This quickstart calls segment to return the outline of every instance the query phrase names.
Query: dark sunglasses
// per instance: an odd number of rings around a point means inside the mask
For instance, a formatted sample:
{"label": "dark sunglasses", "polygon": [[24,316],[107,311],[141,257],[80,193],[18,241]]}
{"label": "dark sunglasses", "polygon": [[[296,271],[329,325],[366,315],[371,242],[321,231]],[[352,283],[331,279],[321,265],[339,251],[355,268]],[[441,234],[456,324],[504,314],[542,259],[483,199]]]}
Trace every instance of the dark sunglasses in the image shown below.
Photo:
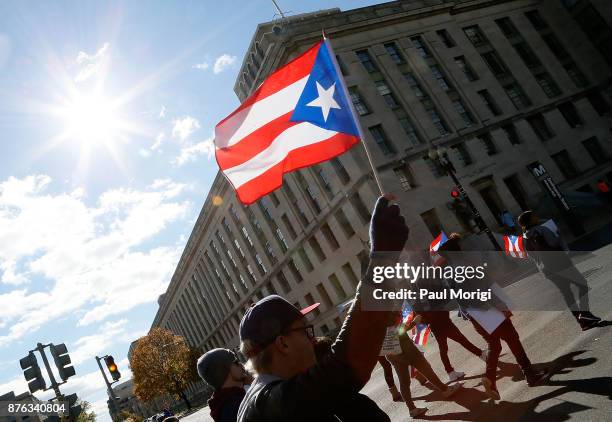
{"label": "dark sunglasses", "polygon": [[288,334],[295,331],[304,331],[308,339],[314,339],[315,337],[314,325],[307,325],[307,326],[299,327],[288,330],[285,332]]}

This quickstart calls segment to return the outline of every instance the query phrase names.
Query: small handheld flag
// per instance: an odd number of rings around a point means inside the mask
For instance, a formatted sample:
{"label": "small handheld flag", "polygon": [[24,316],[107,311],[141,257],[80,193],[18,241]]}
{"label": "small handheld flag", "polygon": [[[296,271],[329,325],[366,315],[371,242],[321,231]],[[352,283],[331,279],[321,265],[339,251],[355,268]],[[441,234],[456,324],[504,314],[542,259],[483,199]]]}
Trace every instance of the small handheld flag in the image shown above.
{"label": "small handheld flag", "polygon": [[504,246],[506,255],[516,258],[527,258],[527,253],[523,245],[523,236],[518,236],[511,235],[503,237],[504,241]]}
{"label": "small handheld flag", "polygon": [[438,250],[448,239],[445,233],[443,231],[431,242],[430,247],[430,253],[433,252],[437,252]]}
{"label": "small handheld flag", "polygon": [[359,125],[352,110],[352,103],[345,89],[328,39],[320,42],[295,59],[271,74],[252,95],[247,98],[238,108],[215,127],[215,156],[221,171],[236,190],[239,200],[245,204],[250,204],[281,186],[283,174],[328,160],[347,151],[360,140]]}
{"label": "small handheld flag", "polygon": [[424,346],[427,344],[429,336],[431,329],[429,324],[417,324],[412,330],[412,339],[416,345]]}

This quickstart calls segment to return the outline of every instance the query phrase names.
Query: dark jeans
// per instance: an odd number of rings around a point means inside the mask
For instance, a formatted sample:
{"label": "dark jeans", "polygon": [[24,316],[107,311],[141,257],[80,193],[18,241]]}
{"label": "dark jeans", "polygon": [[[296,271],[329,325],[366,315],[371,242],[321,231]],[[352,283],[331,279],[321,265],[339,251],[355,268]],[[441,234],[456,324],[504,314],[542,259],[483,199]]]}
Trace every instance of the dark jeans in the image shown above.
{"label": "dark jeans", "polygon": [[392,369],[392,367],[388,360],[387,360],[385,356],[379,356],[378,361],[382,367],[383,368],[384,376],[385,381],[389,389],[395,387]]}
{"label": "dark jeans", "polygon": [[510,319],[506,318],[491,335],[472,318],[470,318],[477,332],[483,336],[486,340],[489,348],[486,366],[486,376],[495,386],[496,380],[496,376],[497,366],[502,347],[501,340],[505,341],[508,345],[517,362],[526,376],[534,372],[530,361],[523,347],[518,334]]}
{"label": "dark jeans", "polygon": [[440,358],[446,371],[451,373],[454,369],[450,362],[448,355],[448,339],[452,339],[474,355],[481,356],[482,350],[469,341],[460,331],[458,328],[450,319],[448,311],[432,311],[428,312],[422,312],[421,314],[429,324],[438,344],[440,354]]}

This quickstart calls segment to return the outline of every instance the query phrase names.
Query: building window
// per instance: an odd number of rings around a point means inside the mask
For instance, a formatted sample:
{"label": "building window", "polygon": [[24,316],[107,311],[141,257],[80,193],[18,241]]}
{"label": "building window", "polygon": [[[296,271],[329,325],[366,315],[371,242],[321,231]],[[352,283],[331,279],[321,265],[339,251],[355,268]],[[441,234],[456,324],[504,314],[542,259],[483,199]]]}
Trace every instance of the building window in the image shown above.
{"label": "building window", "polygon": [[454,57],[455,62],[462,71],[468,80],[469,81],[473,81],[478,80],[478,76],[470,65],[466,60],[464,56]]}
{"label": "building window", "polygon": [[487,65],[491,71],[497,78],[501,78],[507,75],[507,68],[505,64],[499,56],[495,51],[488,51],[490,52],[483,53],[482,57]]}
{"label": "building window", "polygon": [[561,103],[558,107],[559,111],[563,116],[566,121],[571,128],[581,127],[584,123],[576,108],[572,102]]}
{"label": "building window", "polygon": [[278,207],[280,204],[280,200],[279,200],[277,195],[275,192],[271,192],[269,195],[270,198],[275,207]]}
{"label": "building window", "polygon": [[443,231],[443,227],[437,215],[436,210],[432,208],[420,214],[423,221],[430,232],[431,236],[435,238]]}
{"label": "building window", "polygon": [[408,140],[412,146],[416,146],[421,144],[421,140],[414,126],[408,117],[402,117],[398,119],[398,120],[404,131],[408,137]]}
{"label": "building window", "polygon": [[404,164],[400,166],[393,169],[394,173],[400,184],[400,185],[404,191],[410,190],[415,186],[413,177],[408,164]]}
{"label": "building window", "polygon": [[296,281],[299,283],[303,281],[303,278],[293,259],[289,259],[287,263],[287,265]]}
{"label": "building window", "polygon": [[504,182],[511,194],[520,206],[522,210],[527,210],[530,208],[526,198],[527,196],[525,191],[519,179],[518,175],[514,174],[506,178],[504,178]]}
{"label": "building window", "polygon": [[353,207],[357,213],[364,224],[370,222],[371,215],[368,209],[365,205],[358,192],[355,192],[349,199]]}
{"label": "building window", "polygon": [[324,261],[326,258],[322,248],[321,248],[320,244],[314,235],[309,238],[309,244],[312,249],[319,260],[320,261]]}
{"label": "building window", "polygon": [[393,109],[400,107],[394,95],[391,90],[387,84],[384,80],[380,80],[375,82],[376,86],[378,92],[383,98],[388,106]]}
{"label": "building window", "polygon": [[433,76],[437,81],[442,90],[447,91],[451,90],[450,84],[442,72],[441,68],[437,65],[431,65],[430,68],[431,71]]}
{"label": "building window", "polygon": [[487,155],[491,156],[497,154],[498,152],[497,148],[492,138],[490,133],[484,133],[486,134],[479,135],[478,138],[481,142],[487,154]]}
{"label": "building window", "polygon": [[367,72],[372,73],[378,71],[378,68],[367,50],[361,50],[356,52],[356,54],[359,60],[362,64],[363,65]]}
{"label": "building window", "polygon": [[542,114],[536,114],[531,116],[526,119],[534,131],[536,135],[541,141],[545,141],[550,139],[554,137],[554,133],[546,121],[546,120]]}
{"label": "building window", "polygon": [[498,19],[494,20],[504,35],[508,38],[518,35],[518,32],[516,28],[512,22],[510,18],[506,17]]}
{"label": "building window", "polygon": [[462,165],[464,167],[470,165],[473,161],[471,156],[464,142],[453,145],[451,148],[455,156]]}
{"label": "building window", "polygon": [[464,122],[466,127],[470,127],[471,125],[475,123],[474,119],[471,114],[465,107],[463,103],[460,99],[458,99],[453,101],[453,106],[457,113],[460,115]]}
{"label": "building window", "polygon": [[531,105],[531,102],[522,89],[519,84],[515,82],[504,86],[504,89],[509,98],[517,110],[520,110],[527,107]]}
{"label": "building window", "polygon": [[330,227],[327,223],[324,223],[321,228],[321,230],[329,245],[332,250],[337,250],[340,246],[333,232]]}
{"label": "building window", "polygon": [[520,42],[513,45],[517,53],[521,58],[528,68],[534,68],[532,67],[542,66],[540,61],[533,51],[526,42]]}
{"label": "building window", "polygon": [[288,183],[283,184],[283,189],[288,197],[290,202],[293,206],[296,213],[301,223],[305,226],[307,226],[309,222],[308,216],[306,214],[302,205],[302,202],[298,200]]}
{"label": "building window", "polygon": [[338,209],[335,213],[335,217],[345,235],[346,238],[351,238],[355,234],[354,230],[342,208],[338,208]]}
{"label": "building window", "polygon": [[238,252],[239,256],[240,254],[241,259],[244,259],[245,257],[245,255],[239,244],[238,240],[234,238],[233,241],[235,248]]}
{"label": "building window", "polygon": [[377,144],[384,155],[390,155],[395,153],[395,149],[391,143],[388,139],[381,125],[377,125],[369,128],[371,134],[376,144]]}
{"label": "building window", "polygon": [[485,90],[478,91],[478,93],[486,107],[490,111],[492,115],[497,116],[502,114],[502,112],[493,98],[490,94],[488,90],[484,89]]}
{"label": "building window", "polygon": [[512,145],[517,145],[521,143],[521,139],[516,128],[513,123],[510,123],[505,125],[501,126],[501,128],[505,133],[508,139]]}
{"label": "building window", "polygon": [[288,246],[285,238],[282,232],[279,227],[276,227],[275,231],[275,235],[278,241],[280,247],[283,252],[287,252],[288,248]]}
{"label": "building window", "polygon": [[[321,282],[316,286],[320,297],[321,297],[322,301],[326,307],[326,308],[330,308],[333,304],[333,303],[327,291]],[[323,332],[323,328],[322,326],[322,330]]]}
{"label": "building window", "polygon": [[317,213],[320,213],[322,210],[318,197],[311,185],[310,187],[308,184],[302,173],[298,171],[298,172],[294,173],[299,184],[304,190],[309,201],[311,205]]}
{"label": "building window", "polygon": [[551,51],[559,61],[563,61],[570,56],[567,51],[563,45],[562,45],[558,39],[552,32],[548,34],[542,35],[542,39],[547,45]]}
{"label": "building window", "polygon": [[561,172],[566,179],[571,179],[577,176],[578,172],[576,168],[571,160],[567,151],[563,150],[551,156],[554,161]]}
{"label": "building window", "polygon": [[343,61],[338,54],[337,56],[336,54],[336,62],[337,62],[342,74],[342,75],[346,76],[349,74],[348,70],[345,65]]}
{"label": "building window", "polygon": [[260,256],[256,253],[255,256],[256,261],[261,275],[265,275],[267,272],[267,271],[263,262]]}
{"label": "building window", "polygon": [[367,106],[363,99],[359,93],[357,87],[350,87],[349,91],[352,102],[355,109],[360,116],[366,115],[370,113],[370,111]]}
{"label": "building window", "polygon": [[350,176],[343,165],[340,160],[336,157],[331,160],[332,167],[333,167],[338,177],[343,184],[347,184],[350,180]]}
{"label": "building window", "polygon": [[445,135],[449,133],[448,129],[445,123],[435,108],[430,108],[432,109],[427,110],[429,114],[433,124],[441,135]]}
{"label": "building window", "polygon": [[295,229],[289,220],[288,216],[284,213],[281,217],[281,218],[287,229],[293,241],[297,237],[297,233]]}
{"label": "building window", "polygon": [[598,165],[603,164],[607,162],[609,158],[607,153],[602,147],[600,143],[596,137],[592,137],[582,142],[583,145],[597,166]]}
{"label": "building window", "polygon": [[403,75],[405,79],[408,83],[412,90],[415,96],[420,99],[428,97],[422,89],[421,86],[417,80],[411,72],[404,72]]}
{"label": "building window", "polygon": [[423,159],[434,177],[437,178],[441,177],[445,175],[445,172],[443,168],[439,165],[437,160],[431,160],[428,156],[424,156]]}
{"label": "building window", "polygon": [[285,294],[289,293],[291,291],[291,287],[286,277],[282,271],[278,271],[280,272],[277,275],[277,279],[282,290]]}
{"label": "building window", "polygon": [[581,88],[586,87],[589,83],[586,77],[578,67],[575,63],[571,63],[564,66],[564,70],[565,69],[568,75],[573,82],[577,88]]}
{"label": "building window", "polygon": [[337,295],[340,299],[341,300],[345,299],[347,296],[346,292],[342,286],[338,278],[335,274],[332,273],[328,278],[335,291]]}
{"label": "building window", "polygon": [[462,28],[466,36],[474,46],[480,46],[488,43],[487,39],[482,32],[478,26],[479,25],[469,26],[471,27]]}
{"label": "building window", "polygon": [[421,36],[415,36],[411,38],[411,41],[413,45],[418,52],[421,57],[426,58],[430,56],[430,53],[428,49],[424,43]]}
{"label": "building window", "polygon": [[346,277],[354,287],[358,286],[359,280],[357,276],[353,270],[350,264],[351,263],[347,263],[342,266],[342,268],[344,273]]}
{"label": "building window", "polygon": [[599,92],[593,92],[587,96],[587,100],[589,101],[591,105],[600,116],[608,115],[610,111],[610,106]]}
{"label": "building window", "polygon": [[456,44],[446,29],[442,29],[437,31],[436,32],[440,39],[444,44],[447,48],[451,48],[455,46],[456,46]]}
{"label": "building window", "polygon": [[268,294],[272,295],[277,295],[278,293],[275,287],[270,280],[265,286],[264,288],[268,291]]}
{"label": "building window", "polygon": [[253,285],[256,281],[256,277],[254,272],[250,264],[247,264],[246,266],[248,274],[251,279],[253,283]]}
{"label": "building window", "polygon": [[548,98],[552,98],[561,94],[561,92],[557,84],[547,72],[538,74],[534,76]]}
{"label": "building window", "polygon": [[386,50],[390,57],[391,57],[395,64],[400,65],[406,62],[405,61],[405,60],[398,48],[395,42],[390,42],[392,43],[388,43],[384,44]]}
{"label": "building window", "polygon": [[531,23],[536,30],[540,30],[544,29],[548,27],[547,23],[545,22],[537,10],[532,10],[524,13],[527,18]]}
{"label": "building window", "polygon": [[320,165],[319,165],[315,167],[314,171],[316,176],[328,197],[332,198],[334,194],[331,184],[325,172],[324,168]]}
{"label": "building window", "polygon": [[304,248],[299,248],[298,253],[308,272],[311,272],[314,268],[313,264]]}

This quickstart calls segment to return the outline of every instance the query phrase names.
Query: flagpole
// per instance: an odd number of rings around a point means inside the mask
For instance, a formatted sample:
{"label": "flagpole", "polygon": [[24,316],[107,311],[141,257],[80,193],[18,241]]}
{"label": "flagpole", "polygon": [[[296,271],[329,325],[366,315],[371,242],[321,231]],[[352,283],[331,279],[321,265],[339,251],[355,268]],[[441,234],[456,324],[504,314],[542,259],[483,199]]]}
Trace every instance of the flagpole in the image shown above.
{"label": "flagpole", "polygon": [[372,170],[375,181],[382,196],[385,195],[380,179],[379,175],[374,165],[368,148],[366,144],[364,133],[355,109],[339,65],[330,42],[322,28],[323,40],[327,45],[331,54],[331,58],[335,67],[336,72],[339,77],[345,97],[350,108],[353,118],[357,125],[357,129],[370,166]]}

